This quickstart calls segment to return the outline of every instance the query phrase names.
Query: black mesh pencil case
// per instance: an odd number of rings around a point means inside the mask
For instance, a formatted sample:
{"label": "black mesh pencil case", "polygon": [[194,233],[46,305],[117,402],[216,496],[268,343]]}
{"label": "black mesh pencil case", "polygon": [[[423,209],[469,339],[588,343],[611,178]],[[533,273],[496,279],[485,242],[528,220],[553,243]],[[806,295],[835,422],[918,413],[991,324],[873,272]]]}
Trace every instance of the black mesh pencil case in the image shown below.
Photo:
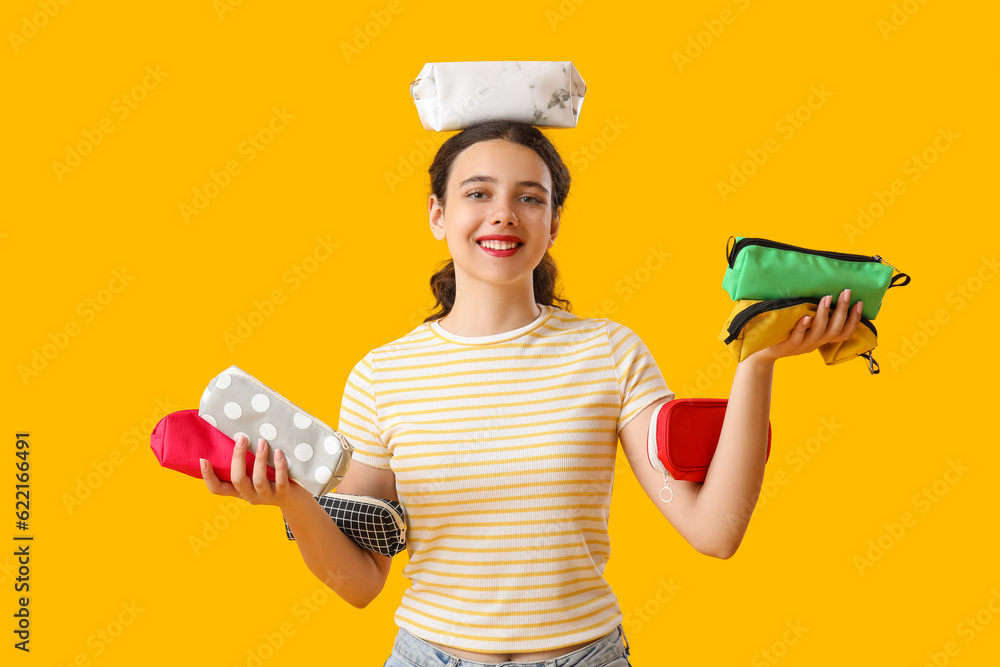
{"label": "black mesh pencil case", "polygon": [[[364,549],[391,557],[406,548],[406,528],[405,517],[401,504],[395,501],[367,496],[337,493],[329,493],[315,498],[341,530],[356,543]],[[285,527],[288,539],[295,540],[286,520]]]}

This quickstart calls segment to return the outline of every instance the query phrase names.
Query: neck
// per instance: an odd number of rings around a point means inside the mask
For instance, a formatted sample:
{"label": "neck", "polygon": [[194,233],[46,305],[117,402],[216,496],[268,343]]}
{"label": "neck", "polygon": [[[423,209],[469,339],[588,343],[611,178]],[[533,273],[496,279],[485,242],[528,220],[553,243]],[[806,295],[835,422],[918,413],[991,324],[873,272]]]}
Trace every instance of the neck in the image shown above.
{"label": "neck", "polygon": [[467,290],[458,289],[454,305],[448,315],[437,321],[445,330],[459,336],[474,337],[494,335],[517,329],[528,325],[540,315],[541,309],[534,299],[532,284],[527,284],[527,289],[494,289],[489,289]]}

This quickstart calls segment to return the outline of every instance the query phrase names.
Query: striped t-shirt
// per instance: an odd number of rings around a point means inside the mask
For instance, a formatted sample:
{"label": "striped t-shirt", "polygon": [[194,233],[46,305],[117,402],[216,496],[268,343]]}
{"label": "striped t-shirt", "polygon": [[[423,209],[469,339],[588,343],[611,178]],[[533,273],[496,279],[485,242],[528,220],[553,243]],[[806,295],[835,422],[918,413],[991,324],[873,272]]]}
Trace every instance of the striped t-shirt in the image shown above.
{"label": "striped t-shirt", "polygon": [[402,574],[412,581],[395,613],[396,624],[422,639],[465,650],[494,653],[542,651],[592,641],[613,630],[623,619],[617,600],[603,574],[610,552],[608,526],[618,431],[651,402],[673,398],[649,350],[631,329],[607,319],[584,318],[541,303],[538,319],[511,332],[467,338],[447,332],[435,321],[423,323],[399,339],[370,351],[353,369],[345,388],[338,429],[355,445],[353,461],[394,472],[397,492],[407,517],[407,563]]}

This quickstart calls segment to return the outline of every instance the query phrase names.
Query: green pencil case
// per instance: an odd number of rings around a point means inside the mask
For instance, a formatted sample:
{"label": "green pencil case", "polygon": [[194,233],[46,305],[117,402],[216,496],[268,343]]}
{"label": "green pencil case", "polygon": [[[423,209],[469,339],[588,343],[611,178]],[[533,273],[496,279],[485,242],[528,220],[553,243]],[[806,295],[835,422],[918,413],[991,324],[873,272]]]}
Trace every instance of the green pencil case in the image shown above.
{"label": "green pencil case", "polygon": [[822,297],[831,294],[835,300],[842,290],[851,288],[851,302],[863,301],[862,315],[869,320],[875,319],[886,291],[891,287],[908,285],[910,277],[892,267],[879,256],[814,250],[761,238],[731,236],[727,242],[726,256],[728,264],[722,286],[734,301],[747,299],[764,300],[798,297]]}

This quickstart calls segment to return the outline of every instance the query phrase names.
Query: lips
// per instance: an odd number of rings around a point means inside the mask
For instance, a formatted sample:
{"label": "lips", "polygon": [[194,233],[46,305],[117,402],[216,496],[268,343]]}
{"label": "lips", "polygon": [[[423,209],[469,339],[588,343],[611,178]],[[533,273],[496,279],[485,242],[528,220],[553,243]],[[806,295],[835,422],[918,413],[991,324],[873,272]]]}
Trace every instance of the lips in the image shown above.
{"label": "lips", "polygon": [[488,247],[483,245],[477,240],[477,245],[486,253],[492,256],[499,257],[507,257],[516,253],[525,244],[521,243],[511,248],[501,250]]}
{"label": "lips", "polygon": [[[498,243],[505,244],[509,244],[513,243],[516,247],[520,247],[525,244],[523,242],[515,241],[497,241]],[[477,245],[483,247],[483,240],[481,239],[476,241]]]}

